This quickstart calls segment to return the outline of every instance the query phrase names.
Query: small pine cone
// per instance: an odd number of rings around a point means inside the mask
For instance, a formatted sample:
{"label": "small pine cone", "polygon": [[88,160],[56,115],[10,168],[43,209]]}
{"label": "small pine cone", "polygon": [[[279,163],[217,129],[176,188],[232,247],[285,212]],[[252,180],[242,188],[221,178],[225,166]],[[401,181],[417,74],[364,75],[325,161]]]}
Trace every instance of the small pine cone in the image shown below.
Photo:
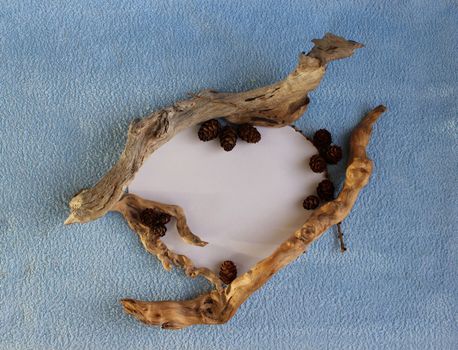
{"label": "small pine cone", "polygon": [[161,211],[157,209],[149,208],[145,208],[140,214],[140,220],[142,224],[150,228],[159,225],[164,225],[168,223],[170,221],[171,217],[170,215]]}
{"label": "small pine cone", "polygon": [[260,141],[261,139],[261,135],[257,129],[253,126],[249,124],[244,124],[240,126],[238,130],[238,134],[240,138],[248,143],[256,143]]}
{"label": "small pine cone", "polygon": [[158,225],[164,225],[170,222],[172,216],[166,213],[161,211],[157,211],[158,213],[156,214],[155,223]]}
{"label": "small pine cone", "polygon": [[333,184],[330,180],[326,179],[322,181],[318,185],[317,189],[317,193],[319,198],[324,201],[329,201],[333,199],[334,199],[334,191],[335,189]]}
{"label": "small pine cone", "polygon": [[156,210],[151,208],[145,208],[140,214],[140,222],[144,225],[148,227],[151,227],[155,225],[156,224],[155,220],[156,216]]}
{"label": "small pine cone", "polygon": [[326,160],[321,156],[318,154],[316,155],[315,155],[310,158],[309,165],[312,171],[316,173],[321,173],[326,170],[327,164],[326,165]]}
{"label": "small pine cone", "polygon": [[325,129],[321,129],[317,131],[316,131],[313,138],[313,142],[316,147],[320,149],[320,148],[324,148],[328,147],[331,143],[332,141],[332,137],[329,131]]}
{"label": "small pine cone", "polygon": [[328,147],[320,147],[322,148],[318,148],[319,153],[326,161],[326,154]]}
{"label": "small pine cone", "polygon": [[220,124],[217,119],[213,119],[205,122],[201,125],[198,132],[198,136],[200,140],[206,142],[214,139],[217,138],[220,131]]}
{"label": "small pine cone", "polygon": [[220,143],[222,148],[226,151],[230,151],[235,147],[237,140],[237,135],[236,131],[233,127],[229,126],[225,126],[222,130],[220,134]]}
{"label": "small pine cone", "polygon": [[319,199],[317,196],[311,195],[310,195],[303,201],[303,205],[304,209],[308,210],[312,210],[317,208],[319,205]]}
{"label": "small pine cone", "polygon": [[336,145],[332,145],[326,149],[325,157],[326,161],[330,164],[336,164],[342,159],[343,153],[341,147]]}
{"label": "small pine cone", "polygon": [[165,225],[157,224],[159,225],[157,225],[150,227],[150,232],[153,236],[158,237],[163,237],[166,233],[167,229]]}
{"label": "small pine cone", "polygon": [[236,266],[232,261],[228,260],[226,261],[225,261],[221,264],[220,269],[219,275],[221,280],[227,285],[229,285],[237,276],[237,270]]}

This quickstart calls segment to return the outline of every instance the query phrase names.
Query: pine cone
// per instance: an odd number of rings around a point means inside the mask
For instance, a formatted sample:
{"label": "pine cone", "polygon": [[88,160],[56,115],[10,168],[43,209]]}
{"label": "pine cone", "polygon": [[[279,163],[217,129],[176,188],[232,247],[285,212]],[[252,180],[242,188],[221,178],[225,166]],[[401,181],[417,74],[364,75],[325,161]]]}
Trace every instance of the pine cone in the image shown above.
{"label": "pine cone", "polygon": [[244,124],[240,126],[238,130],[238,134],[240,138],[248,143],[256,143],[260,141],[261,139],[261,135],[257,129],[253,126],[249,124]]}
{"label": "pine cone", "polygon": [[323,157],[318,154],[316,155],[315,155],[310,158],[309,165],[312,171],[316,173],[320,173],[324,171],[325,171],[327,166],[326,161]]}
{"label": "pine cone", "polygon": [[165,225],[160,224],[150,227],[150,233],[156,237],[163,237],[166,233],[167,229]]}
{"label": "pine cone", "polygon": [[214,139],[217,138],[220,131],[220,124],[217,119],[213,119],[205,122],[201,125],[198,132],[198,136],[200,140],[206,142]]}
{"label": "pine cone", "polygon": [[324,201],[329,201],[333,199],[334,199],[334,191],[335,189],[333,184],[330,180],[326,179],[319,183],[317,190],[318,197]]}
{"label": "pine cone", "polygon": [[237,276],[237,270],[236,266],[232,261],[228,260],[226,261],[225,261],[221,264],[220,269],[219,275],[221,280],[227,285],[229,285]]}
{"label": "pine cone", "polygon": [[312,210],[317,208],[319,205],[319,199],[317,196],[311,195],[310,195],[303,201],[303,205],[304,209],[308,210]]}
{"label": "pine cone", "polygon": [[223,128],[220,134],[220,143],[222,148],[226,151],[230,151],[235,147],[237,140],[237,134],[234,128],[228,125]]}
{"label": "pine cone", "polygon": [[154,208],[145,208],[140,214],[140,220],[142,224],[146,226],[151,228],[158,225],[164,225],[168,223],[170,221],[171,217],[170,215],[159,210]]}
{"label": "pine cone", "polygon": [[164,212],[157,210],[157,212],[156,216],[155,221],[157,225],[164,225],[170,222],[172,216]]}
{"label": "pine cone", "polygon": [[332,145],[326,149],[325,157],[326,161],[330,164],[336,164],[342,159],[343,153],[341,147],[340,147],[336,145]]}
{"label": "pine cone", "polygon": [[150,208],[145,208],[140,214],[140,222],[144,225],[148,227],[151,227],[155,225],[155,222],[156,212],[154,209]]}
{"label": "pine cone", "polygon": [[321,148],[325,148],[330,145],[332,141],[332,137],[329,131],[325,129],[321,129],[317,131],[316,131],[313,138],[313,142],[316,147],[320,149]]}
{"label": "pine cone", "polygon": [[326,161],[326,154],[328,147],[320,147],[322,148],[318,148],[319,153]]}

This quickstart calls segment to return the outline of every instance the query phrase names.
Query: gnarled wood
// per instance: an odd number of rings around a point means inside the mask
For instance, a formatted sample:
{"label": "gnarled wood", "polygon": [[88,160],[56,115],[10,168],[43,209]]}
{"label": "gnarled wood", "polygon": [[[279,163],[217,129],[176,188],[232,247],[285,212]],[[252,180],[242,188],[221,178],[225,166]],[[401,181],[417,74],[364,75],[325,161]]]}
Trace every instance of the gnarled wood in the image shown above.
{"label": "gnarled wood", "polygon": [[125,194],[122,198],[111,210],[116,211],[122,214],[126,220],[130,228],[137,233],[144,248],[159,259],[166,270],[170,270],[173,264],[183,268],[187,276],[192,277],[202,276],[211,282],[217,290],[221,290],[222,283],[219,277],[211,270],[203,267],[197,268],[189,258],[183,255],[171,251],[159,238],[150,233],[150,229],[146,226],[142,224],[139,216],[142,211],[147,208],[157,209],[170,215],[176,219],[177,230],[183,240],[187,243],[198,246],[205,246],[207,242],[202,241],[199,237],[193,234],[187,225],[183,209],[176,205],[170,205],[144,199],[132,194]]}
{"label": "gnarled wood", "polygon": [[146,324],[160,326],[167,329],[178,329],[197,324],[220,324],[228,321],[247,298],[268,281],[275,273],[301,255],[317,239],[330,227],[342,221],[350,212],[362,188],[368,183],[372,170],[372,161],[367,157],[366,150],[370,137],[373,125],[381,114],[387,109],[383,106],[379,106],[370,112],[366,116],[353,132],[350,141],[350,155],[347,167],[345,180],[342,190],[336,199],[316,209],[301,228],[295,232],[293,236],[281,244],[272,255],[256,264],[251,270],[235,279],[230,285],[223,289],[203,294],[194,299],[183,301],[163,301],[153,302],[125,299],[121,301],[125,311]]}
{"label": "gnarled wood", "polygon": [[279,127],[291,124],[303,114],[309,102],[308,93],[318,86],[326,70],[326,64],[331,61],[351,56],[356,48],[362,48],[361,44],[327,33],[323,38],[314,40],[315,46],[308,54],[300,53],[298,66],[283,80],[271,85],[240,93],[221,93],[210,90],[206,90],[174,105],[155,112],[143,119],[132,122],[129,128],[126,146],[118,161],[94,187],[80,191],[70,202],[71,213],[65,222],[67,224],[87,222],[99,218],[111,210],[122,197],[127,186],[148,156],[182,130],[215,117],[223,117],[234,123],[249,123],[262,126]]}

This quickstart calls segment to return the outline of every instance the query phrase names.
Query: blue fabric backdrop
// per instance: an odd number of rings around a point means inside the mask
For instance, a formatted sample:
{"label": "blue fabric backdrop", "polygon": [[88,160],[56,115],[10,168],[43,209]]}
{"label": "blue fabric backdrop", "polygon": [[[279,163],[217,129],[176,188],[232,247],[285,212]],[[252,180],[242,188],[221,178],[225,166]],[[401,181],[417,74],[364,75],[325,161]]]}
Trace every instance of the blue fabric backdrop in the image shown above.
{"label": "blue fabric backdrop", "polygon": [[[457,216],[457,99],[458,7],[456,1],[303,1],[152,1],[128,0],[106,1],[62,1],[0,0],[0,349],[338,349],[457,349]],[[308,133],[325,126],[335,134],[338,142],[346,145],[350,131],[369,108],[384,102],[390,110],[378,123],[368,152],[375,161],[374,176],[344,225],[350,252],[340,255],[334,233],[329,232],[307,254],[281,272],[242,306],[230,323],[220,326],[198,326],[175,332],[145,327],[123,313],[118,301],[122,296],[142,299],[189,298],[209,288],[205,280],[188,280],[181,271],[166,273],[154,257],[147,255],[121,217],[113,214],[86,225],[63,226],[70,196],[81,188],[93,185],[115,161],[122,150],[129,121],[205,87],[234,92],[269,84],[285,76],[296,64],[298,52],[312,48],[310,40],[329,31],[367,44],[352,58],[332,63],[321,86],[311,96],[310,108],[297,124]],[[342,166],[332,173],[335,180],[342,177]]]}

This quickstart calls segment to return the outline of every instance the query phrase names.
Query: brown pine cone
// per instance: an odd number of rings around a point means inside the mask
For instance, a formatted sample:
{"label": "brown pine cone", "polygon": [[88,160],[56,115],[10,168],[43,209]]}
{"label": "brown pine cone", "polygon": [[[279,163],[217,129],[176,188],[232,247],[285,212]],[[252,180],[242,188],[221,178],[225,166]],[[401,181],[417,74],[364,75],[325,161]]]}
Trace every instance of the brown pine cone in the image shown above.
{"label": "brown pine cone", "polygon": [[313,142],[315,146],[319,149],[328,147],[331,143],[332,142],[332,138],[331,134],[328,130],[324,129],[319,129],[321,130],[316,131],[313,138]]}
{"label": "brown pine cone", "polygon": [[154,226],[155,225],[155,221],[156,213],[155,209],[149,208],[145,208],[140,214],[140,222],[144,225],[150,227]]}
{"label": "brown pine cone", "polygon": [[221,280],[227,285],[229,285],[237,276],[237,270],[236,266],[232,261],[228,260],[226,261],[225,261],[221,264],[220,269],[219,275]]}
{"label": "brown pine cone", "polygon": [[238,130],[238,134],[240,138],[248,143],[256,143],[260,141],[261,139],[261,135],[257,129],[253,126],[249,124],[244,124],[240,126]]}
{"label": "brown pine cone", "polygon": [[217,138],[221,128],[219,123],[217,119],[213,119],[205,122],[201,125],[198,132],[198,136],[200,140],[206,142],[214,139]]}
{"label": "brown pine cone", "polygon": [[324,201],[329,201],[333,199],[334,199],[334,191],[335,189],[333,184],[330,180],[326,179],[322,181],[318,185],[317,189],[317,193],[319,198]]}
{"label": "brown pine cone", "polygon": [[336,145],[332,145],[326,149],[325,156],[326,161],[330,164],[336,164],[342,159],[343,153],[341,147]]}
{"label": "brown pine cone", "polygon": [[166,233],[167,229],[165,225],[160,224],[150,227],[150,233],[156,237],[163,237]]}
{"label": "brown pine cone", "polygon": [[168,223],[170,221],[171,217],[170,215],[159,210],[154,208],[145,208],[140,214],[140,220],[142,224],[151,228],[152,227],[159,225],[164,225]]}
{"label": "brown pine cone", "polygon": [[326,161],[323,157],[318,154],[316,155],[315,155],[310,158],[309,165],[312,171],[316,173],[320,173],[324,171],[325,171],[327,166]]}
{"label": "brown pine cone", "polygon": [[155,220],[156,224],[164,225],[170,222],[172,216],[164,212],[158,210],[156,216]]}
{"label": "brown pine cone", "polygon": [[326,158],[326,154],[328,147],[320,147],[322,148],[318,148],[319,153],[325,160]]}
{"label": "brown pine cone", "polygon": [[228,125],[222,129],[222,130],[220,134],[220,143],[222,148],[226,151],[230,151],[235,147],[237,140],[237,135],[236,130],[232,127]]}
{"label": "brown pine cone", "polygon": [[317,196],[311,195],[310,195],[303,201],[303,205],[304,209],[308,210],[312,210],[317,208],[319,205],[319,199]]}

